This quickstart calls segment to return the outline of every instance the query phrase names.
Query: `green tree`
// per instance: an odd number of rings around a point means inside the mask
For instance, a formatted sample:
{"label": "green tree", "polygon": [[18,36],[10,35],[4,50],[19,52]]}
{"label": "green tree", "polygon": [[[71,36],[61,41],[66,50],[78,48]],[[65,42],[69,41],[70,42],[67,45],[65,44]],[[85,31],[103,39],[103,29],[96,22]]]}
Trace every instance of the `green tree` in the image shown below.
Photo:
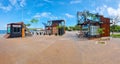
{"label": "green tree", "polygon": [[24,24],[28,27],[30,27],[32,25],[30,24]]}
{"label": "green tree", "polygon": [[39,20],[34,18],[29,22],[34,23],[38,23]]}
{"label": "green tree", "polygon": [[75,30],[81,30],[80,26],[76,25],[75,26]]}
{"label": "green tree", "polygon": [[113,32],[120,32],[120,26],[118,25],[113,25],[111,26],[110,27],[110,31]]}
{"label": "green tree", "polygon": [[73,26],[69,26],[69,30],[73,30]]}
{"label": "green tree", "polygon": [[104,28],[99,28],[97,31],[97,32],[99,35],[104,34],[104,30],[103,32]]}
{"label": "green tree", "polygon": [[58,29],[64,28],[64,26],[57,26],[57,30]]}
{"label": "green tree", "polygon": [[116,30],[116,23],[117,25],[120,21],[120,16],[118,15],[110,18],[112,25],[111,32],[112,30],[112,36],[113,34]]}
{"label": "green tree", "polygon": [[66,25],[65,30],[69,31],[68,30],[68,27]]}
{"label": "green tree", "polygon": [[40,21],[38,19],[34,18],[33,19],[29,21],[33,24],[36,24]]}

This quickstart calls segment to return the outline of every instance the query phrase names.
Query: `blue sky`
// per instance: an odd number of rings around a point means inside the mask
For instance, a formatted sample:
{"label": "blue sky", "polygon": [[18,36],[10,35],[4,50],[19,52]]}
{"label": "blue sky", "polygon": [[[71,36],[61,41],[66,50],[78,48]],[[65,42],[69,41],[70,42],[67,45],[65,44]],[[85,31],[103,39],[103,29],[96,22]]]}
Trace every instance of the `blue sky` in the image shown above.
{"label": "blue sky", "polygon": [[29,27],[34,27],[39,28],[39,27],[43,28],[45,26],[41,23],[43,22],[47,22],[49,20],[55,20],[64,19],[66,21],[66,25],[69,26],[77,24],[77,20],[76,15],[77,11],[80,11],[89,10],[89,12],[96,13],[98,13],[105,16],[105,17],[109,17],[113,16],[120,15],[120,0],[0,0],[0,29],[6,29],[6,24],[13,22],[17,22],[24,21],[24,23],[30,23],[29,21],[33,18],[38,18],[39,20],[40,21],[36,24],[33,24]]}

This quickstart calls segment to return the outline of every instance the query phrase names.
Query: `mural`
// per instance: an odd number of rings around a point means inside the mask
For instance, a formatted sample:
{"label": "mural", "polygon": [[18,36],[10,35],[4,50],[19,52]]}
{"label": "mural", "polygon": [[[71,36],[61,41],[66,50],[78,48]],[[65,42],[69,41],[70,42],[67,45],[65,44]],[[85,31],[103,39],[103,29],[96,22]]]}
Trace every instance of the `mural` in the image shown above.
{"label": "mural", "polygon": [[100,15],[99,17],[98,13],[94,14],[90,13],[87,11],[82,11],[84,12],[79,12],[77,13],[78,21],[79,21],[78,24],[84,23],[86,21],[99,22],[100,22]]}

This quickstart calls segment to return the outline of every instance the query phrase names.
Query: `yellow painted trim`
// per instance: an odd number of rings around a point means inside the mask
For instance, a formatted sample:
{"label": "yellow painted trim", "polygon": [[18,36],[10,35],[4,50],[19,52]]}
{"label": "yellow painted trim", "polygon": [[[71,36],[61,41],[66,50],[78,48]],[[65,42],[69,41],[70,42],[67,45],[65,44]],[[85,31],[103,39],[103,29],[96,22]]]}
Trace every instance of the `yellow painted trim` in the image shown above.
{"label": "yellow painted trim", "polygon": [[25,37],[25,30],[26,29],[22,28],[22,38]]}

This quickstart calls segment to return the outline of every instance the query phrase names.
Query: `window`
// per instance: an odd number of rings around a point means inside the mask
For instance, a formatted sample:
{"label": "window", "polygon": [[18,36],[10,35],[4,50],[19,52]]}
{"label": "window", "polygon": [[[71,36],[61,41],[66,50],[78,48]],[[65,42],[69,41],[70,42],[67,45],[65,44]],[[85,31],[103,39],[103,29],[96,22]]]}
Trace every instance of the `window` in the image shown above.
{"label": "window", "polygon": [[97,31],[99,28],[99,26],[90,26],[90,35],[95,36],[95,35],[99,35],[97,32]]}
{"label": "window", "polygon": [[9,34],[11,30],[10,31],[10,27],[8,27],[7,32]]}
{"label": "window", "polygon": [[19,27],[15,27],[13,28],[14,32],[18,32],[16,33],[21,32]]}
{"label": "window", "polygon": [[81,23],[79,24],[84,23],[85,19],[86,18],[82,15],[80,16],[78,16],[78,20],[79,22],[77,23]]}

